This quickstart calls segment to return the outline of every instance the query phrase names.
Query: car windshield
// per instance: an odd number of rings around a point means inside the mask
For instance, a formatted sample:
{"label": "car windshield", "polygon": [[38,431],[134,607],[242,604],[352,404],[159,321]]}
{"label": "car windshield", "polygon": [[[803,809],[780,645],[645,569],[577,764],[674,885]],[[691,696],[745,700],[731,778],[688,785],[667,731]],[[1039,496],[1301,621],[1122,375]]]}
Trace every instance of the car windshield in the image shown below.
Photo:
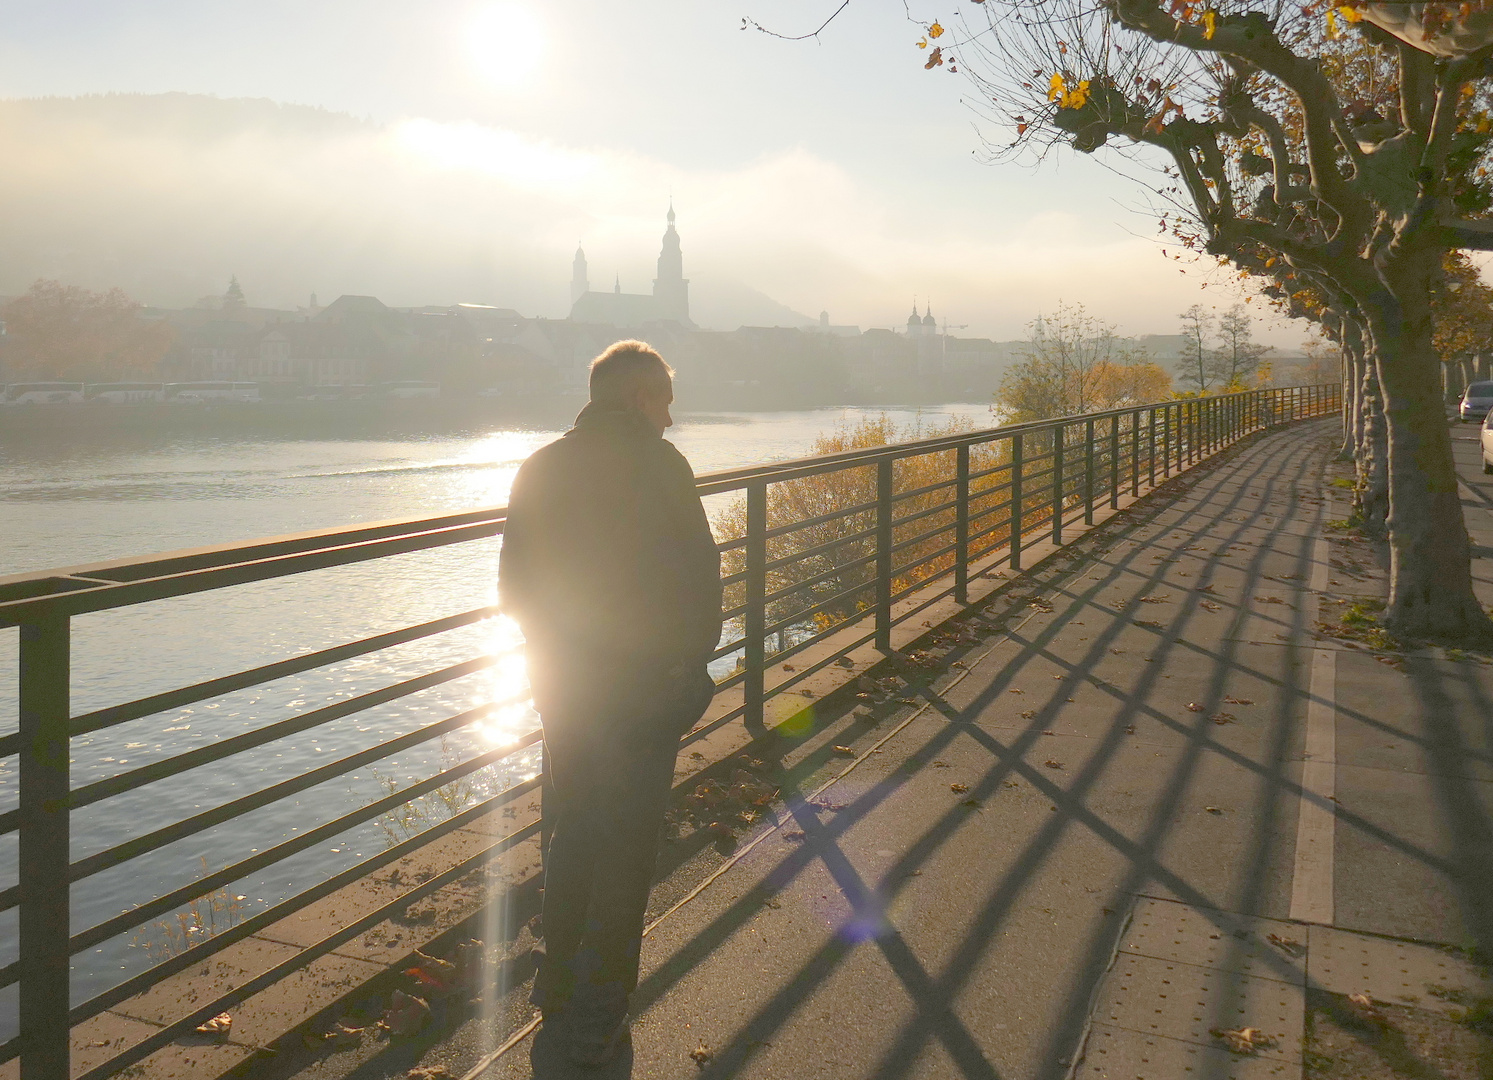
{"label": "car windshield", "polygon": [[1465,396],[1469,398],[1488,398],[1493,397],[1493,382],[1480,382],[1471,384],[1467,388]]}

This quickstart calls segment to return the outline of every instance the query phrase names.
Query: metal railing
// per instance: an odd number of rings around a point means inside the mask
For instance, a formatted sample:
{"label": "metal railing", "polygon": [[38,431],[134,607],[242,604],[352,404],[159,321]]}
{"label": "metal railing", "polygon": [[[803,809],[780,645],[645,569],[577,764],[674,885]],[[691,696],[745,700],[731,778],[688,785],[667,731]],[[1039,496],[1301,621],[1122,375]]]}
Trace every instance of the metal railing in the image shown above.
{"label": "metal railing", "polygon": [[[19,1033],[0,1046],[0,1064],[20,1056],[22,1080],[63,1080],[70,1075],[70,1029],[534,789],[540,778],[522,781],[82,1001],[71,1000],[72,958],[229,884],[309,849],[536,744],[538,731],[452,765],[300,834],[82,929],[70,925],[74,888],[101,872],[476,722],[504,701],[487,702],[177,820],[146,823],[142,832],[78,860],[70,856],[71,815],[82,809],[491,666],[496,657],[484,653],[351,698],[334,700],[79,787],[71,782],[74,738],[474,624],[497,614],[485,606],[74,716],[70,696],[74,617],[495,537],[504,530],[502,508],[419,520],[396,521],[0,579],[0,626],[19,627],[18,730],[0,738],[0,758],[18,757],[20,790],[14,808],[0,814],[0,837],[18,832],[16,884],[0,891],[0,914],[19,908],[19,944],[13,960],[0,955],[0,989],[19,982]],[[727,668],[719,688],[740,687],[740,703],[689,734],[686,744],[735,719],[760,729],[767,701],[862,645],[890,652],[894,628],[943,600],[967,601],[971,580],[1000,566],[1021,567],[1023,553],[1114,507],[1250,433],[1339,409],[1338,387],[1318,385],[1197,398],[979,431],[707,475],[697,481],[701,494],[719,504],[716,524],[735,533],[721,541],[728,636],[715,655]],[[539,823],[529,822],[259,975],[205,1001],[81,1075],[99,1080],[192,1032],[194,1028],[536,834]],[[796,668],[781,661],[808,652]]]}

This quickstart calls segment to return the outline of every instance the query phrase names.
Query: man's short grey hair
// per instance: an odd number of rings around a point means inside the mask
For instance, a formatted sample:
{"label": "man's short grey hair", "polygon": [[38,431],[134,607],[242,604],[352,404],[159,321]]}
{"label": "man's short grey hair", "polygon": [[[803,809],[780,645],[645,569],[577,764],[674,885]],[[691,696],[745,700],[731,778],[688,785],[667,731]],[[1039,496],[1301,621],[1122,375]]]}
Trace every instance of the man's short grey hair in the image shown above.
{"label": "man's short grey hair", "polygon": [[675,373],[657,351],[645,342],[634,340],[623,340],[613,344],[591,362],[589,370],[589,395],[592,402],[605,407],[623,407],[630,403],[634,387],[644,378],[655,378],[660,374],[671,379]]}

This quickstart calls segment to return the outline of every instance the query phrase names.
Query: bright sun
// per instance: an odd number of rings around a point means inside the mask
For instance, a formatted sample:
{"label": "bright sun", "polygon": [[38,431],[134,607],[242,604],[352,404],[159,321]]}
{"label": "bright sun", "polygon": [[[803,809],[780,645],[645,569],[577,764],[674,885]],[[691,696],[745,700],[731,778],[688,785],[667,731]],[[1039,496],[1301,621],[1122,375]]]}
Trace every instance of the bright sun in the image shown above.
{"label": "bright sun", "polygon": [[540,64],[544,48],[543,27],[539,19],[527,8],[517,3],[501,2],[482,5],[471,15],[466,34],[466,49],[476,72],[486,81],[495,86],[506,88],[518,87],[528,83]]}

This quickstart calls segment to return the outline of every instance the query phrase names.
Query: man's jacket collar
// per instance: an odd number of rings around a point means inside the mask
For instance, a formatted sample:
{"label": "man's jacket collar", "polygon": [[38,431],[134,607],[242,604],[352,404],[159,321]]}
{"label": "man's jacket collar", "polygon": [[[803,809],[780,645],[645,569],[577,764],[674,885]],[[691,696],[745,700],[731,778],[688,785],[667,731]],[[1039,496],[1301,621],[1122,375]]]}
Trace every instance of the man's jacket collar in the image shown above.
{"label": "man's jacket collar", "polygon": [[583,432],[612,433],[632,437],[661,438],[651,423],[637,409],[601,409],[594,403],[588,403],[576,417],[572,432]]}

